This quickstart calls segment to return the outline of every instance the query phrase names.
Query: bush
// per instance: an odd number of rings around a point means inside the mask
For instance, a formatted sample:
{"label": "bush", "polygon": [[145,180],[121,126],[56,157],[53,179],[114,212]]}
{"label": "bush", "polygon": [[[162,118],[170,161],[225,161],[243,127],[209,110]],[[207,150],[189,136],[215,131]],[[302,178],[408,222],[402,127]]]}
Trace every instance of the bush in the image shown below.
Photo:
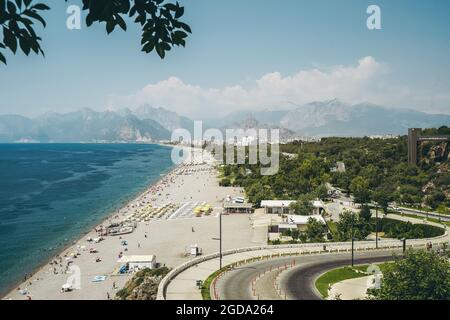
{"label": "bush", "polygon": [[230,179],[226,178],[224,178],[220,181],[219,185],[223,187],[229,187],[231,186],[231,182]]}
{"label": "bush", "polygon": [[448,260],[432,252],[421,250],[416,251],[411,249],[407,251],[403,259],[398,258],[394,263],[388,264],[384,271],[380,289],[369,289],[368,293],[370,299],[387,300],[450,300],[450,270]]}
{"label": "bush", "polygon": [[[378,221],[378,232],[384,232],[387,237],[392,238],[400,239],[404,238],[408,239],[412,239],[431,238],[443,235],[446,231],[442,228],[436,227],[436,226],[420,224],[413,224],[409,222],[405,222],[397,220],[387,218],[383,218]],[[372,229],[375,233],[376,229],[376,220],[372,219]]]}

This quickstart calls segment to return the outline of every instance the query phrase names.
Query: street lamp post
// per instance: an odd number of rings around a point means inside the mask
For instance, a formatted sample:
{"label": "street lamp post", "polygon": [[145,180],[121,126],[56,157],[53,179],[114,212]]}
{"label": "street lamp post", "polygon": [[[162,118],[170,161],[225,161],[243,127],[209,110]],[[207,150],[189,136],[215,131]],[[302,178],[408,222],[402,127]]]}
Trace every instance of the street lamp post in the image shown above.
{"label": "street lamp post", "polygon": [[219,238],[212,238],[212,240],[220,241],[219,242],[219,259],[220,269],[222,269],[222,260],[223,256],[222,251],[222,214],[224,213],[220,213],[219,216]]}
{"label": "street lamp post", "polygon": [[351,264],[353,268],[354,266],[354,238],[352,235],[352,259]]}
{"label": "street lamp post", "polygon": [[352,213],[352,220],[351,237],[351,266],[354,267],[354,213]]}
{"label": "street lamp post", "polygon": [[220,246],[219,244],[220,258],[220,271],[222,268],[222,213],[220,213],[219,218],[219,230],[220,228],[219,235],[219,240]]}
{"label": "street lamp post", "polygon": [[378,249],[378,203],[376,206],[376,249]]}

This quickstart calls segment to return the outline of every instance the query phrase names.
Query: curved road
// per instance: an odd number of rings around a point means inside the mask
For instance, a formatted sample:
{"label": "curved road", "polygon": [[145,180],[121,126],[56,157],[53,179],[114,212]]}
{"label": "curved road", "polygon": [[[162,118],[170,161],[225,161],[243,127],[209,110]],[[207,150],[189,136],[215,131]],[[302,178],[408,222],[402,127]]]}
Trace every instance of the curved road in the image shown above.
{"label": "curved road", "polygon": [[[315,287],[315,281],[317,277],[329,270],[350,265],[348,259],[338,258],[324,262],[316,262],[309,265],[296,267],[292,270],[287,272],[280,284],[289,299],[298,300],[314,300],[323,299]],[[355,260],[355,264],[369,264],[389,261],[393,260],[392,254],[388,255],[383,255],[374,257],[359,257]]]}
{"label": "curved road", "polygon": [[[349,265],[351,262],[351,255],[347,253],[345,254],[327,254],[308,256],[292,257],[288,257],[252,263],[233,270],[227,273],[217,281],[216,287],[221,300],[253,300],[258,298],[252,290],[252,281],[259,275],[263,274],[272,267],[273,270],[280,266],[284,266],[291,263],[295,259],[295,267],[284,272],[280,282],[280,286],[289,299],[300,300],[314,300],[321,299],[320,295],[315,288],[314,281],[321,274],[331,269]],[[256,282],[256,287],[263,292],[264,296],[259,298],[266,300],[275,299],[281,299],[273,285],[273,275],[275,271],[267,273]],[[355,253],[355,264],[365,264],[393,260],[393,251],[381,251],[382,252],[359,253]]]}
{"label": "curved road", "polygon": [[426,212],[418,210],[406,208],[400,207],[402,208],[389,208],[396,211],[400,214],[411,214],[424,218],[432,218],[440,220],[446,222],[450,222],[450,216],[433,212]]}

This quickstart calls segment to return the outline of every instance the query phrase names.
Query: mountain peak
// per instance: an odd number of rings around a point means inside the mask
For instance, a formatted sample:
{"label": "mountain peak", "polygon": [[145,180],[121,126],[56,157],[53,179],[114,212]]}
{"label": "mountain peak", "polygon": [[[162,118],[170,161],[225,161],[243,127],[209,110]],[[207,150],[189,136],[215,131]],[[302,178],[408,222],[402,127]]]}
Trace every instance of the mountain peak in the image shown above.
{"label": "mountain peak", "polygon": [[189,129],[193,127],[193,121],[185,117],[178,115],[176,112],[168,110],[162,107],[153,107],[147,104],[146,105],[142,105],[132,111],[135,116],[141,120],[152,120],[157,122],[163,126],[166,130],[172,131],[179,128],[184,128]]}
{"label": "mountain peak", "polygon": [[327,104],[331,105],[336,104],[343,104],[343,102],[337,98],[335,98],[333,99],[328,101]]}
{"label": "mountain peak", "polygon": [[0,116],[0,128],[6,128],[0,134],[0,141],[5,142],[9,142],[20,141],[24,139],[45,142],[51,141],[56,142],[112,142],[116,141],[137,142],[147,142],[161,140],[165,140],[170,138],[170,132],[157,122],[150,120],[140,120],[134,115],[123,110],[123,114],[112,111],[97,112],[91,109],[85,108],[73,112],[62,114],[53,113],[33,119],[24,118],[20,123],[16,120],[4,116]]}
{"label": "mountain peak", "polygon": [[[273,127],[285,128],[300,135],[311,136],[365,136],[389,134],[404,135],[409,127],[438,127],[450,122],[450,115],[434,115],[412,110],[400,108],[391,108],[370,103],[349,104],[337,98],[331,100],[317,101],[301,105],[295,105],[296,109],[286,110],[270,111],[266,109],[262,111],[253,111],[250,116],[262,124],[267,124]],[[234,124],[244,128],[248,122],[248,112],[243,111],[239,113],[232,114],[220,120],[221,127]],[[214,124],[214,120],[209,122]]]}
{"label": "mountain peak", "polygon": [[[315,107],[319,108],[330,107],[347,107],[348,105],[339,99],[337,98],[335,98],[331,100],[320,101],[316,101],[308,103],[305,105],[303,106],[310,107]],[[301,105],[300,108],[302,107]]]}

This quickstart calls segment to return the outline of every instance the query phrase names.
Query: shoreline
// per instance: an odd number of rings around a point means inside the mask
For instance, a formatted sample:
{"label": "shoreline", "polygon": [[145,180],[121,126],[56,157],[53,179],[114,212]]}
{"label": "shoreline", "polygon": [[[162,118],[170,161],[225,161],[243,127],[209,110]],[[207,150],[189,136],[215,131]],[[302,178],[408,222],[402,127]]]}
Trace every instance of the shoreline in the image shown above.
{"label": "shoreline", "polygon": [[[142,190],[136,192],[128,197],[115,207],[112,212],[108,211],[100,220],[100,222],[96,222],[74,237],[74,239],[68,243],[56,249],[51,255],[36,266],[29,274],[25,274],[26,279],[19,280],[19,282],[11,285],[0,293],[0,300],[3,300],[14,292],[30,279],[40,272],[53,261],[58,257],[63,255],[67,251],[74,246],[87,235],[97,228],[108,223],[108,221],[112,219],[119,214],[121,210],[128,207],[132,203],[139,199],[155,186],[159,184],[166,178],[179,168],[183,163],[173,165],[167,172],[162,172],[157,180],[144,187]],[[174,146],[156,143],[152,143],[152,144],[174,149],[173,148],[177,146]]]}
{"label": "shoreline", "polygon": [[[114,298],[118,289],[122,288],[132,276],[133,272],[117,273],[122,264],[119,260],[121,256],[155,255],[160,265],[173,268],[192,259],[189,248],[194,245],[198,245],[204,255],[218,251],[216,237],[220,214],[223,210],[223,204],[226,199],[243,195],[243,188],[223,187],[219,185],[217,162],[211,154],[199,148],[182,147],[188,151],[187,156],[163,173],[157,181],[148,185],[106,215],[83,234],[79,233],[77,237],[61,250],[52,255],[23,281],[1,296],[3,300],[104,300]],[[223,247],[229,249],[264,244],[267,236],[253,230],[249,217],[245,215],[228,216],[224,220],[224,230],[236,235],[224,239]],[[94,228],[116,222],[132,223],[135,227],[132,233],[119,236],[108,235],[103,237],[103,241],[93,242],[89,240],[101,237]],[[195,209],[200,206],[210,206],[213,211],[208,214],[196,215]],[[61,291],[62,286],[69,282],[75,285],[75,290],[65,293]],[[94,280],[98,277],[105,278],[99,282]],[[77,282],[72,282],[75,275]]]}

